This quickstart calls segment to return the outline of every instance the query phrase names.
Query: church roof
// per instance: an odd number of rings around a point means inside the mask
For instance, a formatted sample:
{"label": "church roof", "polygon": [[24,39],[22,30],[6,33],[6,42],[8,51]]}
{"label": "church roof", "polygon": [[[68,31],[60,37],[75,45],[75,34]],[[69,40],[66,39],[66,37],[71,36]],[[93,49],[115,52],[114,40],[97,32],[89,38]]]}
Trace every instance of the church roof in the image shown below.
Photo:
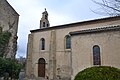
{"label": "church roof", "polygon": [[105,27],[99,28],[88,29],[82,30],[71,32],[70,31],[70,35],[74,35],[83,34],[91,33],[100,32],[113,31],[115,30],[120,31],[120,25],[116,25],[116,26]]}
{"label": "church roof", "polygon": [[87,25],[91,24],[102,23],[110,21],[119,20],[120,20],[120,16],[115,16],[113,17],[109,17],[97,19],[85,21],[73,23],[61,25],[54,26],[40,29],[30,30],[30,32],[39,32],[48,30],[59,29],[63,28],[74,27],[82,25]]}

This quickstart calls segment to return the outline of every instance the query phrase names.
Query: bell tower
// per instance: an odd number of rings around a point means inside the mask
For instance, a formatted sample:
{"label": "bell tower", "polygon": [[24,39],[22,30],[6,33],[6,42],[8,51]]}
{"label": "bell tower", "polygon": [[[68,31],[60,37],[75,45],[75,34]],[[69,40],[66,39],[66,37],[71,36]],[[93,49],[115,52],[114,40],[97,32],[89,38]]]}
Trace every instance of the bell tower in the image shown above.
{"label": "bell tower", "polygon": [[48,12],[46,11],[46,7],[45,10],[42,14],[42,17],[40,21],[40,29],[49,27],[50,25],[48,19]]}

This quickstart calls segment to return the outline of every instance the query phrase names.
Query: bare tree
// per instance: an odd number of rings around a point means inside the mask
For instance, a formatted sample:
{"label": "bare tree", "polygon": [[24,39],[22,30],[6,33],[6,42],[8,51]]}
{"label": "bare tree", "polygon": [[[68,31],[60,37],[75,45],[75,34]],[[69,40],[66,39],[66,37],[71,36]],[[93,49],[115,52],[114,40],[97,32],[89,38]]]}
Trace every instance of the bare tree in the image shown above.
{"label": "bare tree", "polygon": [[95,4],[99,5],[99,9],[95,10],[91,10],[94,12],[98,14],[106,15],[105,14],[112,16],[120,16],[120,0],[98,0],[100,1],[96,0],[92,0]]}

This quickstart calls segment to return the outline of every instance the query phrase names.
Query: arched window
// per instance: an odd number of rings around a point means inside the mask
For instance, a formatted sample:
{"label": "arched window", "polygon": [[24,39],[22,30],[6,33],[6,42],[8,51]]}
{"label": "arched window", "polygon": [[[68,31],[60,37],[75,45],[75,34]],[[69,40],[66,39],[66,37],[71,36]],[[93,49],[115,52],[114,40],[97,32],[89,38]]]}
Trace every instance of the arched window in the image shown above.
{"label": "arched window", "polygon": [[66,49],[71,49],[71,38],[68,34],[65,38],[66,40]]}
{"label": "arched window", "polygon": [[47,27],[49,27],[49,24],[47,24]]}
{"label": "arched window", "polygon": [[45,59],[41,58],[38,60],[38,77],[45,77],[45,63],[46,65]]}
{"label": "arched window", "polygon": [[45,27],[45,22],[43,22],[43,27]]}
{"label": "arched window", "polygon": [[43,38],[41,38],[40,42],[40,46],[41,50],[45,50],[45,39]]}
{"label": "arched window", "polygon": [[45,15],[45,19],[47,20],[47,15]]}
{"label": "arched window", "polygon": [[98,45],[94,45],[96,46],[93,46],[93,64],[96,65],[101,65],[101,61],[100,52],[100,47]]}

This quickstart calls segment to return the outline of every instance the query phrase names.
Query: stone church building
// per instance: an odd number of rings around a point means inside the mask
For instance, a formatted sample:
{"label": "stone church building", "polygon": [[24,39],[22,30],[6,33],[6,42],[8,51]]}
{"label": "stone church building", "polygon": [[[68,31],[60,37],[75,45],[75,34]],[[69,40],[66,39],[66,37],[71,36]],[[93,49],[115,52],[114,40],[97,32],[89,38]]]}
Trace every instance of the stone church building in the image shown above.
{"label": "stone church building", "polygon": [[7,0],[0,0],[0,33],[6,31],[7,31],[11,33],[11,37],[9,41],[8,47],[6,47],[4,55],[4,57],[9,58],[15,58],[16,53],[17,49],[17,37],[18,27],[19,15],[15,10],[8,2]]}
{"label": "stone church building", "polygon": [[33,78],[33,77],[37,80],[74,80],[75,75],[80,71],[88,67],[97,66],[112,66],[118,68],[120,68],[120,16],[109,17],[105,18],[91,20],[67,24],[55,26],[50,27],[50,24],[48,18],[48,13],[46,10],[42,13],[42,17],[40,21],[40,28],[35,30],[31,30],[28,39],[27,57],[26,74],[27,78]]}

